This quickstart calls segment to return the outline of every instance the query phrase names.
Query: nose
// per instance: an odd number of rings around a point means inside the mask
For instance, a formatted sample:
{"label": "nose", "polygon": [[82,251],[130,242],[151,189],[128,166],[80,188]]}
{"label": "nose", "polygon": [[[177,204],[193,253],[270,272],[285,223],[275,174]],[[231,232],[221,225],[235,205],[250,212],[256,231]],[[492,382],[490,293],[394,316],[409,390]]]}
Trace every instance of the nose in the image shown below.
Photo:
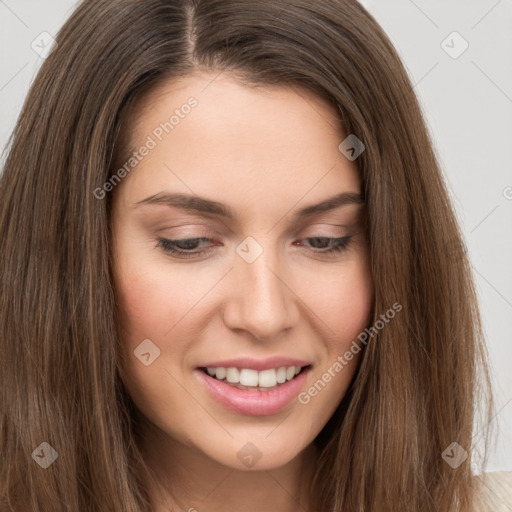
{"label": "nose", "polygon": [[231,274],[231,279],[229,299],[224,311],[224,322],[230,329],[248,331],[253,336],[262,340],[275,339],[295,325],[299,317],[299,313],[297,305],[298,298],[292,286],[290,273],[274,253],[265,248],[262,254],[250,264],[237,256],[234,270]]}

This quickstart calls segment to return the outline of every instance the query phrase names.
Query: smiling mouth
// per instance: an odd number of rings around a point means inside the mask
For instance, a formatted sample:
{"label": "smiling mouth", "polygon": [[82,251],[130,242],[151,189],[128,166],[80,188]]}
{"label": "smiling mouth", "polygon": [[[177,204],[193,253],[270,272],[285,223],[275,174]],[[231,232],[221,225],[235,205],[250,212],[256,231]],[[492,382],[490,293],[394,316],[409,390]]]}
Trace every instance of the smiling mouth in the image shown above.
{"label": "smiling mouth", "polygon": [[248,391],[270,391],[276,389],[293,380],[299,375],[310,369],[311,365],[307,365],[302,367],[294,366],[281,367],[262,371],[244,368],[225,368],[221,367],[215,368],[198,368],[209,377],[238,389]]}

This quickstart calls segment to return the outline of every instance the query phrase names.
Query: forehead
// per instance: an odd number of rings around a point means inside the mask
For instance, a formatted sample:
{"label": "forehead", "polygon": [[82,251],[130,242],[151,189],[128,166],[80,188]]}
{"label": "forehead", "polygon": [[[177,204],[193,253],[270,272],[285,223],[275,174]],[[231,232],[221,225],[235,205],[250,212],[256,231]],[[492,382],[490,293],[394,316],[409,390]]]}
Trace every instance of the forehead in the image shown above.
{"label": "forehead", "polygon": [[358,193],[360,189],[359,175],[356,164],[346,159],[337,147],[346,138],[336,113],[324,100],[301,88],[272,86],[246,86],[230,75],[198,74],[163,83],[146,95],[136,106],[127,125],[130,146],[134,151],[148,144],[153,147],[121,184],[132,202],[164,191],[162,190],[226,198],[226,202],[234,205],[238,201],[270,207],[268,202],[294,204],[307,194],[307,203],[345,191]]}

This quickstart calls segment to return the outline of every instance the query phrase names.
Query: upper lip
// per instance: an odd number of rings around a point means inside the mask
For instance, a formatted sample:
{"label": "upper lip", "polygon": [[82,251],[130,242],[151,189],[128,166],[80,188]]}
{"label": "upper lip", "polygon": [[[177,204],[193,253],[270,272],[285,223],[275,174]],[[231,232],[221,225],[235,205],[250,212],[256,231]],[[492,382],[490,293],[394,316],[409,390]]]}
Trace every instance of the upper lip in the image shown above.
{"label": "upper lip", "polygon": [[213,368],[222,367],[227,368],[231,367],[251,369],[259,371],[276,368],[294,366],[303,367],[312,364],[310,361],[302,360],[289,357],[276,356],[265,359],[257,359],[246,357],[240,357],[242,358],[220,360],[209,362],[199,366],[199,368]]}

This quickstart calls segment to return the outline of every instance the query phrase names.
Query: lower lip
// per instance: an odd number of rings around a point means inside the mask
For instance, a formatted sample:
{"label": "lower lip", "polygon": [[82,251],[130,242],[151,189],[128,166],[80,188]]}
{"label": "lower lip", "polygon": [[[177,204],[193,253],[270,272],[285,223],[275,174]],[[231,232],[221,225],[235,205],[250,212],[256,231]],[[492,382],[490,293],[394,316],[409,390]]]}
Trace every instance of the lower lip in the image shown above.
{"label": "lower lip", "polygon": [[255,416],[262,416],[276,414],[282,410],[296,398],[304,385],[310,367],[306,367],[301,373],[291,380],[270,391],[252,391],[242,390],[211,377],[201,370],[196,369],[195,372],[199,379],[206,387],[208,391],[220,404],[233,411],[241,414]]}

